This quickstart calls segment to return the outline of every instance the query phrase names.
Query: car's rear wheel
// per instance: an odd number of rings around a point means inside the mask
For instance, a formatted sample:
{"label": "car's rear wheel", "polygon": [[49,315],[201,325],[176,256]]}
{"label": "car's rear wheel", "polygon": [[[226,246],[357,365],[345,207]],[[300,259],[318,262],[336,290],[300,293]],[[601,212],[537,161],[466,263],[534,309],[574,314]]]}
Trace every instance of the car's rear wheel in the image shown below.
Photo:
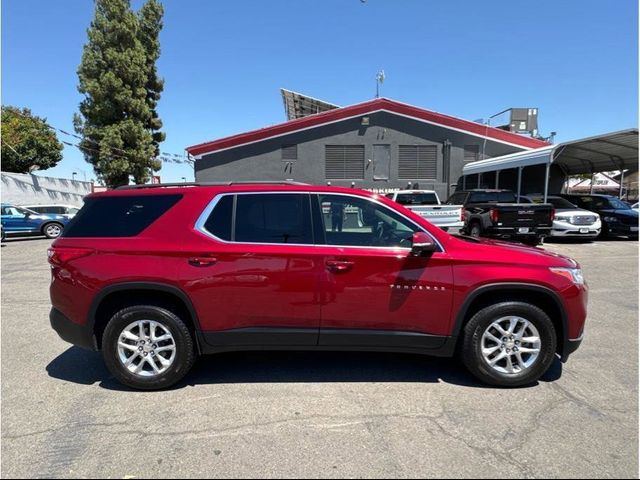
{"label": "car's rear wheel", "polygon": [[534,383],[548,370],[555,358],[557,338],[553,323],[545,312],[536,306],[522,302],[504,302],[486,307],[475,314],[465,327],[462,351],[462,358],[465,365],[474,376],[487,384],[504,387],[517,387]]}
{"label": "car's rear wheel", "polygon": [[48,238],[53,239],[58,238],[61,234],[63,230],[63,225],[59,223],[55,222],[51,222],[44,225],[42,229],[43,234]]}
{"label": "car's rear wheel", "polygon": [[186,324],[173,312],[154,305],[141,305],[126,308],[116,313],[109,322],[104,332],[102,348],[104,360],[111,373],[123,384],[140,390],[155,390],[167,388],[180,381],[190,371],[195,359],[195,352],[193,338]]}
{"label": "car's rear wheel", "polygon": [[472,222],[469,228],[469,235],[476,238],[480,237],[482,232],[480,224],[477,222]]}

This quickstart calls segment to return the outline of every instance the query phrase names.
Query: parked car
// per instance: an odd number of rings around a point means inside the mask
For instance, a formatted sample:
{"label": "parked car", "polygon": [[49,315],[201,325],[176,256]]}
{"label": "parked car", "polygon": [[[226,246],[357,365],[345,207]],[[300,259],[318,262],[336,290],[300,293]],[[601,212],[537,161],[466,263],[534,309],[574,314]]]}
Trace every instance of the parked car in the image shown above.
{"label": "parked car", "polygon": [[603,237],[612,236],[625,236],[634,240],[638,240],[639,228],[639,222],[638,211],[633,209],[627,204],[616,197],[608,195],[594,194],[563,194],[561,196],[579,207],[599,214],[601,218],[602,224],[601,234]]}
{"label": "parked car", "polygon": [[[247,184],[194,186],[148,186],[91,194],[72,223],[47,251],[51,268],[51,325],[66,342],[101,352],[108,368],[119,381],[134,388],[151,390],[169,387],[185,377],[197,355],[240,350],[368,350],[451,356],[459,352],[465,365],[479,379],[493,385],[514,387],[533,383],[548,370],[557,353],[564,361],[581,343],[586,316],[587,290],[579,265],[573,259],[522,245],[450,235],[419,216],[382,196],[356,189],[288,184]],[[331,214],[334,206],[357,209],[363,224],[341,225],[342,219]],[[323,205],[328,205],[330,214],[323,214]]]}
{"label": "parked car", "polygon": [[529,201],[518,201],[516,194],[509,190],[476,189],[456,192],[447,200],[447,204],[463,204],[465,224],[463,231],[468,235],[475,237],[486,237],[517,240],[530,245],[538,245],[551,231],[554,214],[554,210],[551,204],[534,204]]}
{"label": "parked car", "polygon": [[[556,237],[577,237],[591,239],[595,239],[600,235],[602,226],[600,217],[597,213],[587,210],[579,208],[567,200],[559,196],[548,196],[547,201],[556,209],[551,232],[551,236]],[[532,202],[537,203],[541,203],[543,198],[533,198]]]}
{"label": "parked car", "polygon": [[445,231],[459,232],[464,225],[464,221],[461,205],[443,205],[440,200],[436,192],[432,190],[401,190],[385,195],[390,199],[411,210]]}
{"label": "parked car", "polygon": [[22,207],[44,215],[54,216],[58,215],[66,217],[68,219],[72,219],[78,211],[79,211],[80,207],[70,205],[50,204],[44,205],[23,205]]}
{"label": "parked car", "polygon": [[631,206],[632,209],[638,211],[639,209],[639,207],[640,203],[638,202],[637,202]]}
{"label": "parked car", "polygon": [[69,221],[66,217],[58,215],[53,216],[40,214],[31,210],[25,208],[3,203],[1,206],[1,221],[4,236],[25,235],[43,235],[51,239],[58,238]]}

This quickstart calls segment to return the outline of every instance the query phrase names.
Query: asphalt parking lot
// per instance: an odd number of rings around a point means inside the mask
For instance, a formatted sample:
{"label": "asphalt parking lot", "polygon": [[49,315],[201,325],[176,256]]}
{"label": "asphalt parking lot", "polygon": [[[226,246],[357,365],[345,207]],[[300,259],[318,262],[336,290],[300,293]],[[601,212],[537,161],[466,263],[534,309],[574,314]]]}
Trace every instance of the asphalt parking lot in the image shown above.
{"label": "asphalt parking lot", "polygon": [[544,247],[572,256],[582,263],[590,289],[590,312],[585,341],[566,366],[557,361],[542,382],[530,388],[511,390],[490,389],[478,384],[454,361],[406,355],[323,353],[232,353],[201,359],[183,385],[169,392],[141,393],[124,389],[110,377],[99,354],[84,351],[62,342],[49,326],[47,240],[8,240],[1,250],[2,477],[358,477],[596,477],[617,478],[638,477],[638,243],[624,240],[580,244],[552,243]]}

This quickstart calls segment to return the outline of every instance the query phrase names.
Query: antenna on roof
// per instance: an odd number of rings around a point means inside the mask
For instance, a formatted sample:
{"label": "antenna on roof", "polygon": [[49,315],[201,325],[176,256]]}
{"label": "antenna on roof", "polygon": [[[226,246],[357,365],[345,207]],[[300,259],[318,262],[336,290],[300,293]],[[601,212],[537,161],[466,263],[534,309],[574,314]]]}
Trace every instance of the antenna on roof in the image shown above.
{"label": "antenna on roof", "polygon": [[379,93],[380,85],[383,84],[386,77],[384,70],[382,70],[377,73],[376,78],[376,95],[375,99],[380,97]]}

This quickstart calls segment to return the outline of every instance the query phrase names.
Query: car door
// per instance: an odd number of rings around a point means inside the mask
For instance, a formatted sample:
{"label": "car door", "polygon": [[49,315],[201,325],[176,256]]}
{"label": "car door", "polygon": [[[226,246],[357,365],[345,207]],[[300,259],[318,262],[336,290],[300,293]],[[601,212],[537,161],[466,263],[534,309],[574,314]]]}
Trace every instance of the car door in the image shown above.
{"label": "car door", "polygon": [[200,237],[185,249],[186,262],[182,274],[182,284],[194,302],[206,341],[213,346],[288,345],[317,345],[320,317],[319,285],[324,259],[315,251],[311,219],[310,198],[309,193],[239,193],[218,196],[195,227]]}
{"label": "car door", "polygon": [[34,226],[33,221],[29,220],[27,211],[14,206],[2,206],[2,214],[1,219],[3,227],[6,233],[26,233],[38,230],[36,225]]}
{"label": "car door", "polygon": [[[439,247],[437,252],[427,257],[415,257],[410,254],[414,232],[425,231],[420,226],[384,204],[365,197],[340,194],[319,194],[314,203],[319,214],[316,227],[324,236],[318,249],[324,254],[323,288],[320,339],[320,346],[350,346],[420,348],[436,348],[442,345],[444,336],[448,335],[453,291],[452,268],[445,252]],[[336,212],[342,211],[341,218]]]}

